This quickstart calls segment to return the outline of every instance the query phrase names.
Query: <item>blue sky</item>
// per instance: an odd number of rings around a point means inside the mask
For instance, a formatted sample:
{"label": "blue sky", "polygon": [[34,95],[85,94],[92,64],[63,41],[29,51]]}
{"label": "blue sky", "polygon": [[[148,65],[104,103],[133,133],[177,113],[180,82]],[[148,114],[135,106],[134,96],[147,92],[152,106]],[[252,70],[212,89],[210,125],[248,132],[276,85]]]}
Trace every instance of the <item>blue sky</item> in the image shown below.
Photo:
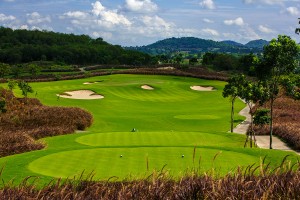
{"label": "blue sky", "polygon": [[26,29],[31,30],[36,29],[67,33],[82,34],[87,34],[94,38],[101,37],[110,43],[125,46],[147,45],[159,40],[171,37],[185,37],[190,36],[220,41],[223,40],[232,40],[243,43],[256,39],[264,39],[269,40],[276,37],[280,34],[286,34],[299,41],[300,37],[294,34],[295,27],[298,27],[298,17],[300,17],[300,0],[235,0],[231,1],[225,0],[134,0],[28,0],[0,0],[0,26],[9,27],[15,29]]}

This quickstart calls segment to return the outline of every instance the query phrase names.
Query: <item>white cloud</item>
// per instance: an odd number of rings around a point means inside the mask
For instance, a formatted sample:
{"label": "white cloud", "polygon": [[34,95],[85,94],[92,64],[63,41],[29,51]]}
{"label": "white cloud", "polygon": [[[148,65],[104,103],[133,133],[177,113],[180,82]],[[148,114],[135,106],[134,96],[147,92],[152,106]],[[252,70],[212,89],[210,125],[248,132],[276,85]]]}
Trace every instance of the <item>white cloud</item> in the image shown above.
{"label": "white cloud", "polygon": [[227,25],[232,25],[243,26],[245,24],[243,18],[239,17],[238,18],[231,20],[224,20],[224,24]]}
{"label": "white cloud", "polygon": [[275,31],[265,26],[261,25],[259,25],[258,29],[260,32],[269,34],[270,33],[274,33]]}
{"label": "white cloud", "polygon": [[16,0],[3,0],[6,2],[14,2]]}
{"label": "white cloud", "polygon": [[132,24],[124,15],[120,14],[119,14],[117,10],[109,10],[104,7],[99,1],[94,2],[96,3],[92,3],[93,8],[92,13],[100,18],[97,21],[98,24],[101,24],[109,27],[115,25],[122,25],[129,26]]}
{"label": "white cloud", "polygon": [[0,22],[11,21],[15,20],[17,18],[11,15],[8,15],[8,16],[4,14],[0,13]]}
{"label": "white cloud", "polygon": [[167,22],[163,19],[157,16],[152,17],[148,16],[143,16],[142,18],[142,22],[148,27],[164,28],[167,29],[171,28],[174,25],[172,24]]}
{"label": "white cloud", "polygon": [[29,29],[28,25],[22,25],[18,28],[21,29],[29,30]]}
{"label": "white cloud", "polygon": [[243,0],[244,3],[249,4],[259,3],[271,5],[278,4],[283,4],[283,3],[287,1],[285,0]]}
{"label": "white cloud", "polygon": [[154,12],[158,10],[158,6],[150,0],[126,0],[126,2],[125,6],[128,10],[136,12]]}
{"label": "white cloud", "polygon": [[104,40],[108,40],[112,38],[113,36],[113,34],[109,32],[99,32],[101,31],[97,32],[96,31],[92,33],[92,36],[96,38],[100,38],[99,37],[106,39]]}
{"label": "white cloud", "polygon": [[64,13],[64,14],[61,18],[67,17],[72,18],[83,19],[87,17],[88,17],[88,13],[83,12],[79,11],[73,11],[75,12],[70,12]]}
{"label": "white cloud", "polygon": [[200,6],[204,8],[211,9],[215,9],[215,5],[213,1],[214,0],[204,0],[200,2]]}
{"label": "white cloud", "polygon": [[214,23],[214,21],[206,18],[205,18],[202,20],[206,23]]}
{"label": "white cloud", "polygon": [[94,3],[92,3],[93,10],[92,11],[94,14],[98,16],[101,15],[102,12],[105,12],[106,9],[105,8],[101,3],[102,2],[97,1]]}
{"label": "white cloud", "polygon": [[31,25],[34,24],[36,24],[48,22],[49,22],[50,24],[51,20],[50,16],[48,16],[44,17],[37,12],[32,12],[34,13],[27,14],[27,23]]}
{"label": "white cloud", "polygon": [[221,34],[217,33],[219,32],[213,29],[205,28],[207,29],[202,29],[202,32],[209,35],[214,36],[218,36]]}
{"label": "white cloud", "polygon": [[289,7],[285,9],[287,10],[286,11],[291,15],[295,15],[295,16],[300,14],[300,13],[297,7]]}

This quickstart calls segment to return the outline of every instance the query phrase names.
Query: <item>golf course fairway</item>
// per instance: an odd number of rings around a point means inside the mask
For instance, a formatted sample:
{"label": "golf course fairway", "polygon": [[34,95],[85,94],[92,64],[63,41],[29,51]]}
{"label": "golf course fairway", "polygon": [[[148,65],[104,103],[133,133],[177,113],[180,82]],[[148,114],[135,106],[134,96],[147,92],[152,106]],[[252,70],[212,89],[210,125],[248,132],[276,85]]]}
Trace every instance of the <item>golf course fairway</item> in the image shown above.
{"label": "golf course fairway", "polygon": [[[297,161],[297,154],[276,150],[265,150],[257,148],[244,148],[245,136],[227,132],[230,128],[230,100],[222,98],[222,91],[226,83],[225,82],[183,77],[167,76],[129,75],[110,75],[74,80],[50,82],[30,83],[35,92],[31,96],[39,99],[43,104],[51,106],[66,106],[79,107],[91,112],[94,118],[93,126],[84,131],[73,134],[41,139],[46,145],[46,149],[0,158],[0,167],[4,167],[1,177],[4,181],[13,180],[16,184],[29,176],[39,177],[39,183],[46,183],[53,178],[69,178],[80,177],[82,173],[86,174],[93,173],[95,180],[106,180],[113,176],[117,179],[145,177],[152,173],[163,168],[174,178],[179,177],[194,169],[200,172],[208,172],[213,171],[221,175],[234,171],[239,167],[246,167],[253,164],[259,165],[262,159],[266,156],[266,163],[270,162],[273,167],[279,166],[285,156],[289,154],[288,161]],[[80,99],[64,98],[57,95],[72,91],[91,91],[104,98],[98,99]],[[238,115],[239,111],[246,106],[238,99],[235,105],[235,125],[243,121],[244,117]],[[213,87],[213,91],[200,91],[192,90],[191,86]],[[143,85],[150,86],[152,90],[142,89]],[[15,90],[15,94],[20,96],[20,91]]]}

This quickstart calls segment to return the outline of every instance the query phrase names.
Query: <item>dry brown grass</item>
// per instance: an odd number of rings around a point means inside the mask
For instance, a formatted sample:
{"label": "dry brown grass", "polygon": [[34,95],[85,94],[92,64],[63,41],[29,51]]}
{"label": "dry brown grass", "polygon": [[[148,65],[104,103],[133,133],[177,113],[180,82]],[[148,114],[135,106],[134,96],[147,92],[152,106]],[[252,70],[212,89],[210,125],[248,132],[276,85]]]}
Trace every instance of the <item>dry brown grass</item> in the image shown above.
{"label": "dry brown grass", "polygon": [[83,200],[87,199],[91,200],[96,199],[111,200],[144,199],[151,200],[168,199],[172,200],[195,199],[260,199],[264,200],[275,199],[300,199],[300,175],[299,166],[286,167],[284,166],[278,168],[274,171],[270,171],[267,166],[262,164],[260,168],[254,168],[250,166],[244,170],[238,170],[234,173],[221,178],[213,178],[213,176],[207,174],[201,175],[188,175],[177,181],[167,176],[164,172],[158,173],[154,173],[146,179],[130,181],[120,181],[116,182],[106,181],[96,182],[91,180],[90,178],[78,180],[56,180],[40,189],[35,186],[34,176],[26,179],[18,186],[13,186],[10,184],[4,184],[2,189],[0,189],[0,198],[5,199],[52,199],[70,199]]}
{"label": "dry brown grass", "polygon": [[6,99],[7,105],[6,104],[7,112],[0,114],[0,157],[29,151],[43,148],[45,146],[41,143],[35,140],[45,137],[58,135],[72,133],[77,130],[83,130],[91,125],[93,120],[92,115],[86,111],[81,109],[72,107],[68,108],[64,107],[51,107],[42,105],[38,99],[22,98],[17,98],[9,91],[0,88],[0,96]]}
{"label": "dry brown grass", "polygon": [[[283,139],[285,141],[292,147],[297,150],[300,150],[300,101],[294,100],[290,98],[282,96],[277,99],[276,100],[274,106],[274,135],[276,135]],[[255,127],[256,134],[262,135],[263,134],[269,134],[269,126],[265,126],[261,128],[259,127]]]}

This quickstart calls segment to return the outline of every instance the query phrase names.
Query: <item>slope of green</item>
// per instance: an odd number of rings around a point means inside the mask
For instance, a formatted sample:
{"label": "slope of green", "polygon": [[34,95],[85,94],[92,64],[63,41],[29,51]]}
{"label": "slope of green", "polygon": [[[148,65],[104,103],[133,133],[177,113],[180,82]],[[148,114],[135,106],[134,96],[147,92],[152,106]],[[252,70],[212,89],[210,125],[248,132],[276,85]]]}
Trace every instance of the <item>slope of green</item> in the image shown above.
{"label": "slope of green", "polygon": [[[262,157],[267,156],[267,162],[271,162],[271,166],[279,166],[284,156],[292,153],[273,150],[267,150],[243,148],[245,136],[241,135],[228,133],[230,125],[230,103],[228,99],[224,99],[221,95],[225,82],[180,77],[164,76],[123,75],[113,75],[76,80],[36,83],[31,84],[41,102],[47,105],[66,106],[75,106],[83,108],[91,112],[94,117],[94,124],[85,132],[42,139],[47,145],[47,149],[1,158],[0,165],[5,167],[1,177],[6,181],[15,178],[16,183],[28,176],[40,176],[39,180],[44,183],[55,177],[71,178],[80,176],[81,172],[89,173],[94,171],[96,179],[107,179],[113,176],[121,178],[143,176],[152,173],[154,169],[159,170],[164,166],[175,177],[184,174],[187,169],[195,168],[204,171],[209,171],[215,168],[219,173],[224,174],[241,166],[247,166],[255,163],[259,164]],[[59,98],[55,95],[73,90],[91,90],[104,96],[104,99],[92,100],[80,100]],[[212,86],[217,90],[208,92],[194,91],[189,88],[194,85],[207,86]],[[236,102],[236,113],[245,106],[240,100]],[[145,84],[153,86],[154,90],[145,90],[140,87]],[[236,115],[236,124],[242,121],[243,117]],[[94,84],[85,85],[85,82],[98,82]],[[296,160],[294,153],[289,159]],[[138,132],[130,132],[134,127]]]}

